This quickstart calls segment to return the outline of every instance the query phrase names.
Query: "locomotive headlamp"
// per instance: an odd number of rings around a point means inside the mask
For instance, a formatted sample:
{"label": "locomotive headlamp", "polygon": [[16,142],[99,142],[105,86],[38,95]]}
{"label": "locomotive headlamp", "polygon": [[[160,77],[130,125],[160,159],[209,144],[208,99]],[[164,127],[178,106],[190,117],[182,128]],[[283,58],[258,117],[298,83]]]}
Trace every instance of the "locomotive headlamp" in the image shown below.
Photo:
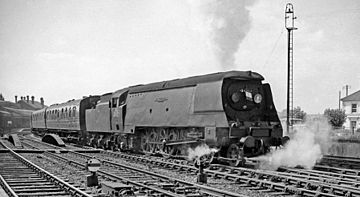
{"label": "locomotive headlamp", "polygon": [[232,94],[231,98],[234,103],[236,103],[240,101],[240,93],[238,92],[236,92]]}
{"label": "locomotive headlamp", "polygon": [[256,94],[254,97],[254,102],[258,104],[262,101],[262,97],[261,94]]}

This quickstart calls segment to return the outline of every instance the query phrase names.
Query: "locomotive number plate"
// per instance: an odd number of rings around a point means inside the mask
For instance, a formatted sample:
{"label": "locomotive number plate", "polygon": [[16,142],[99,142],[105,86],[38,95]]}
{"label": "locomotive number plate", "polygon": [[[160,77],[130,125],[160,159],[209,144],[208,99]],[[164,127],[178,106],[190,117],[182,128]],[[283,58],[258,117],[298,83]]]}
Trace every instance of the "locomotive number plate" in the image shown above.
{"label": "locomotive number plate", "polygon": [[187,135],[187,137],[192,138],[202,138],[203,136],[202,132],[189,132],[185,135]]}

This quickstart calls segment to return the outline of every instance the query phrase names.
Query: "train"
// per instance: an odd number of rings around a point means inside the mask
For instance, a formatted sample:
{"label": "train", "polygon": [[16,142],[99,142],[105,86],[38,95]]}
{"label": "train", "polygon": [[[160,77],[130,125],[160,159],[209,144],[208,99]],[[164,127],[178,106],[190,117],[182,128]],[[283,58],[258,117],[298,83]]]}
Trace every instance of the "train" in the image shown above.
{"label": "train", "polygon": [[107,149],[131,150],[144,153],[158,153],[169,156],[186,156],[189,148],[204,144],[211,148],[215,148],[217,157],[225,159],[232,165],[237,165],[240,158],[257,156],[269,152],[270,148],[281,146],[288,140],[288,136],[283,136],[283,130],[273,100],[271,89],[269,83],[263,83],[264,77],[258,73],[250,71],[228,71],[204,75],[127,87],[107,94],[85,97],[81,99],[72,100],[59,104],[52,105],[32,113],[31,118],[31,128],[33,132],[42,135],[49,133],[56,133],[63,139],[85,145]]}

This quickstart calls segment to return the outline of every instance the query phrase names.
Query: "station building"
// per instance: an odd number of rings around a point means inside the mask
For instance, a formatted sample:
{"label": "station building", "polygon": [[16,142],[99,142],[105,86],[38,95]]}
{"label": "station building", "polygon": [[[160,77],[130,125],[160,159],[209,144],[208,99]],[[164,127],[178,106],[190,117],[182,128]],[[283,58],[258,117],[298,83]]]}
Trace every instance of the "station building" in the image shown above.
{"label": "station building", "polygon": [[346,120],[344,124],[345,129],[347,129],[354,133],[355,131],[360,132],[360,90],[356,92],[345,97],[341,99],[342,103],[342,109],[345,110],[346,118]]}

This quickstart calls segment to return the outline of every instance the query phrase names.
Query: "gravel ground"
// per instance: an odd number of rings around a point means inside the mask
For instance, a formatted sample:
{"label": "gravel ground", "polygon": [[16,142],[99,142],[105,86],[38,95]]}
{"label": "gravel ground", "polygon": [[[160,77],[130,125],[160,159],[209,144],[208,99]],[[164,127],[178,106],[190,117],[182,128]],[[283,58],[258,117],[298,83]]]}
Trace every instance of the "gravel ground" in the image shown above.
{"label": "gravel ground", "polygon": [[[99,189],[92,187],[86,187],[86,176],[91,174],[85,170],[81,170],[78,168],[48,157],[42,154],[30,154],[24,153],[23,156],[33,162],[37,165],[64,180],[67,180],[69,183],[85,190],[93,195],[96,195],[100,193]],[[182,180],[188,182],[196,183],[197,177],[195,173],[190,173],[173,171],[160,167],[131,162],[132,161],[126,161],[120,158],[114,158],[106,155],[100,154],[91,154],[99,159],[105,159],[117,163],[122,164],[133,167],[147,170],[151,172],[171,177]],[[267,193],[262,193],[254,190],[250,190],[246,187],[240,187],[236,184],[230,181],[208,177],[208,183],[204,185],[211,187],[229,191],[249,196],[260,197],[274,196]],[[72,154],[60,154],[69,158],[73,158]],[[99,182],[103,181],[103,177],[99,177]],[[80,159],[78,156],[76,160]]]}
{"label": "gravel ground", "polygon": [[[87,180],[86,176],[91,174],[90,173],[86,171],[76,167],[69,165],[68,164],[61,161],[50,158],[42,154],[24,153],[23,152],[22,156],[31,161],[35,164],[56,176],[61,179],[66,181],[70,184],[82,189],[83,190],[93,195],[95,195],[99,194],[99,190],[96,188],[92,187],[88,187],[86,186]],[[99,178],[99,183],[101,180],[99,176]]]}
{"label": "gravel ground", "polygon": [[[147,170],[151,172],[167,176],[182,180],[187,182],[196,183],[197,178],[196,174],[192,173],[181,172],[173,171],[160,167],[135,163],[132,161],[126,161],[120,158],[114,158],[107,155],[101,154],[90,154],[94,156],[99,159],[103,159],[117,163],[122,164],[133,167]],[[250,190],[246,187],[241,187],[237,184],[233,182],[225,180],[208,177],[208,180],[206,186],[212,187],[237,193],[250,196],[258,197],[262,197],[273,196],[273,195],[266,193],[262,193],[254,190]]]}

